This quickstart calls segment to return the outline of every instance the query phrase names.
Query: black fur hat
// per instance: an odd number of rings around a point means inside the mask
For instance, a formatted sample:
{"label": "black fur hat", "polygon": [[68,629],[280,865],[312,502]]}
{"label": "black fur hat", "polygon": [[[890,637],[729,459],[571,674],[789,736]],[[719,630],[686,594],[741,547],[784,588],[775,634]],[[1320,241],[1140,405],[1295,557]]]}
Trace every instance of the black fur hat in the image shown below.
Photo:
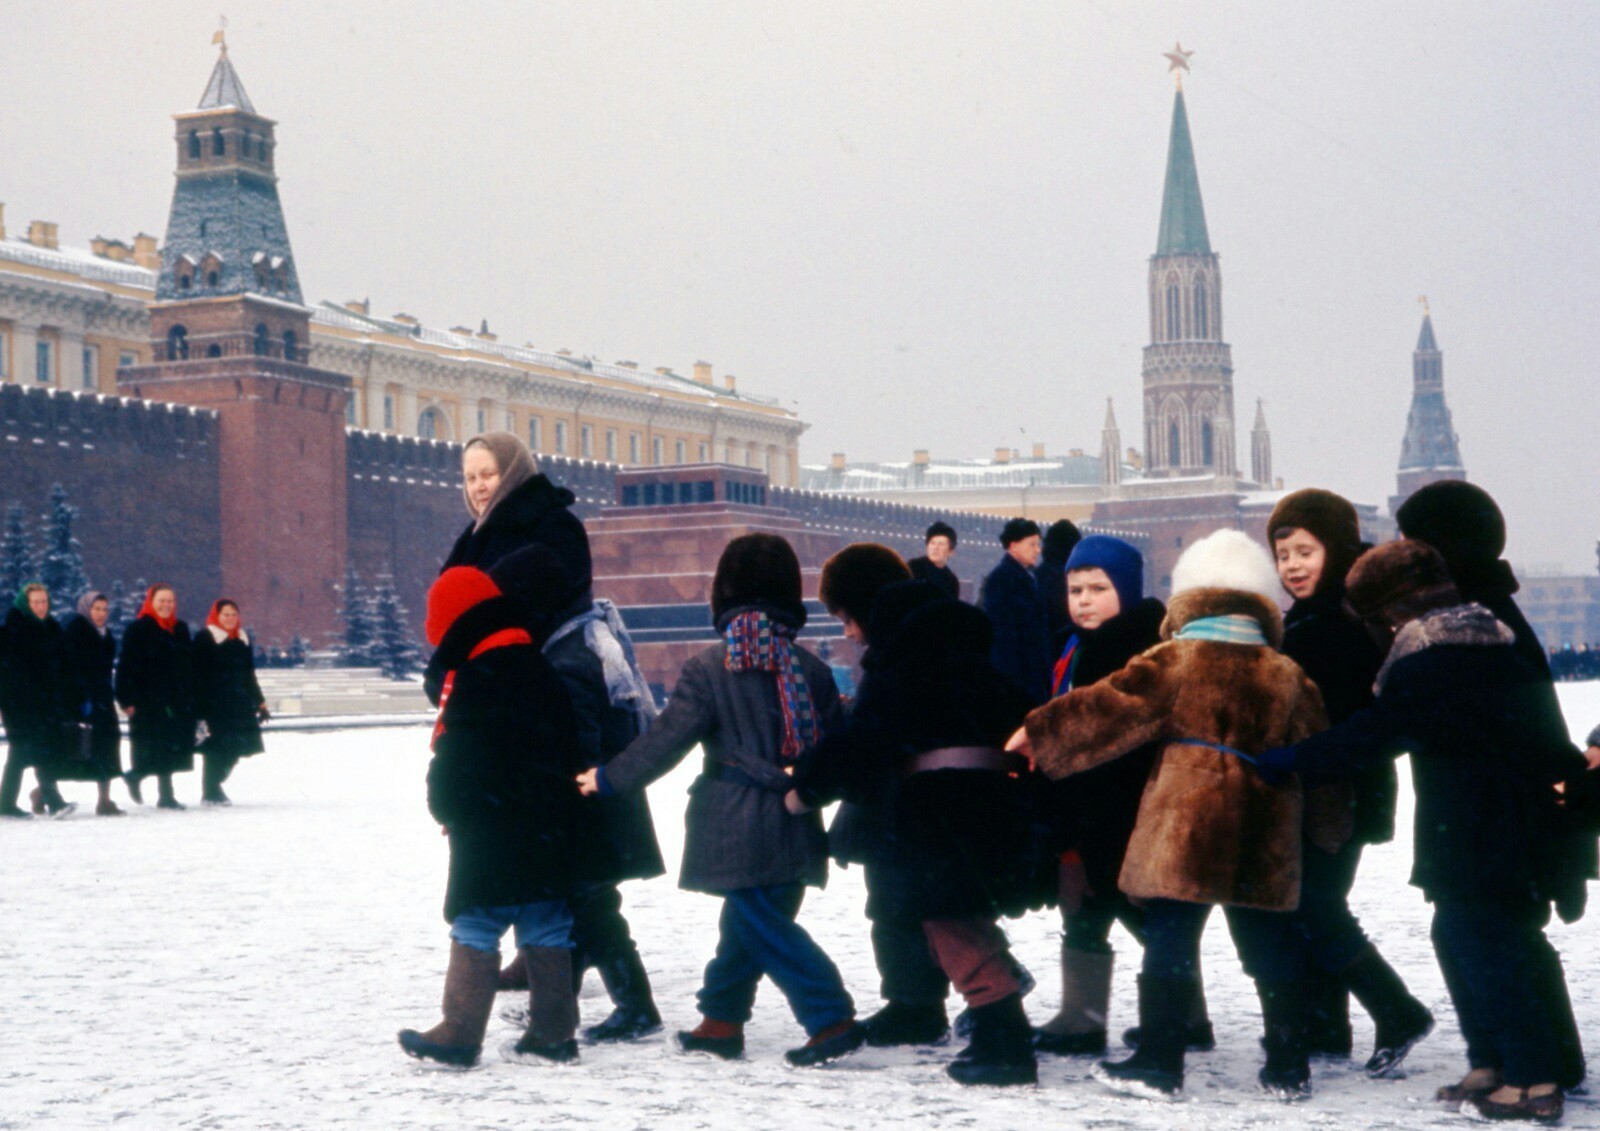
{"label": "black fur hat", "polygon": [[1519,585],[1509,565],[1500,559],[1506,545],[1506,528],[1503,513],[1490,495],[1480,487],[1461,480],[1442,480],[1422,487],[1405,501],[1395,514],[1403,536],[1425,543],[1438,550],[1458,587],[1469,600],[1515,594]]}
{"label": "black fur hat", "polygon": [[1065,563],[1083,537],[1078,527],[1070,520],[1062,519],[1051,524],[1043,535],[1043,557],[1048,561]]}
{"label": "black fur hat", "polygon": [[846,616],[864,627],[868,621],[874,600],[880,591],[889,585],[911,579],[909,568],[897,553],[885,546],[871,543],[856,543],[846,547],[829,558],[823,566],[819,586],[819,598],[832,614]]}
{"label": "black fur hat", "polygon": [[721,555],[713,581],[711,596],[712,618],[719,623],[727,611],[744,606],[767,605],[787,613],[803,625],[806,615],[802,594],[801,570],[795,551],[783,537],[769,533],[751,533],[731,540]]}
{"label": "black fur hat", "polygon": [[1026,518],[1016,517],[1006,522],[999,535],[999,541],[1003,547],[1008,547],[1013,544],[1029,537],[1042,535],[1041,529],[1035,521]]}
{"label": "black fur hat", "polygon": [[925,544],[934,538],[941,536],[946,537],[949,541],[952,550],[958,545],[957,533],[953,527],[942,521],[935,521],[925,531],[924,540]]}

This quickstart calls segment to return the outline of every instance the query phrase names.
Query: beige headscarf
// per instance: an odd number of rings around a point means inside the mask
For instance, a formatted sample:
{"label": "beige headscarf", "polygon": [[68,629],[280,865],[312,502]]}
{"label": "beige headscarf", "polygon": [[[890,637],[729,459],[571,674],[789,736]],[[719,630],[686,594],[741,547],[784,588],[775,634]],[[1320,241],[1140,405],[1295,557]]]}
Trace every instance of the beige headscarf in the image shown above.
{"label": "beige headscarf", "polygon": [[481,514],[477,513],[464,485],[463,492],[468,511],[475,518],[475,529],[480,528],[495,508],[515,489],[540,473],[531,451],[521,439],[509,432],[500,431],[481,434],[470,439],[463,448],[463,454],[476,446],[482,446],[490,452],[500,472],[500,479],[496,489]]}

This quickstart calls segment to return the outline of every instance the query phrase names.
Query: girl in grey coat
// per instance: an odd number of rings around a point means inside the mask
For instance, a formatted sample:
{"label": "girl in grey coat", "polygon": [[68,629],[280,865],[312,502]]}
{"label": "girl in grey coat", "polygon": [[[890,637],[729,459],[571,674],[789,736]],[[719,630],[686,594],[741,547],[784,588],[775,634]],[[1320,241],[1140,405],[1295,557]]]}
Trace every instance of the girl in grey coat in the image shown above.
{"label": "girl in grey coat", "polygon": [[839,697],[828,666],[793,641],[806,619],[798,560],[788,542],[773,534],[753,534],[734,539],[724,550],[713,584],[711,611],[723,640],[687,661],[669,703],[650,729],[608,763],[579,776],[584,792],[605,794],[637,792],[672,769],[697,745],[704,750],[705,766],[691,788],[680,887],[723,896],[719,943],[697,997],[703,1020],[695,1030],[677,1034],[682,1048],[733,1058],[743,1054],[743,1024],[749,1019],[758,982],[764,974],[775,982],[809,1036],[807,1044],[786,1054],[793,1065],[812,1065],[855,1050],[865,1037],[836,966],[795,920],[807,885],[821,886],[826,880],[827,843],[818,814],[791,815],[784,802],[794,761],[840,722]]}

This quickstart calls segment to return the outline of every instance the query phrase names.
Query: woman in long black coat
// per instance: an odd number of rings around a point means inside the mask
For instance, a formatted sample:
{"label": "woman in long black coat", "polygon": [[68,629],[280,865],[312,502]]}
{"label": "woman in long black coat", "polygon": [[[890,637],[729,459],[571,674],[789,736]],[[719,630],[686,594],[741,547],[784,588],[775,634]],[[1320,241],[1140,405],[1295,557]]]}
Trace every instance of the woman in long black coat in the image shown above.
{"label": "woman in long black coat", "polygon": [[174,798],[172,774],[193,770],[196,726],[191,635],[187,624],[178,618],[175,591],[168,585],[158,583],[149,589],[138,617],[124,631],[114,685],[118,703],[130,719],[132,767],[127,776],[130,795],[142,803],[140,779],[154,774],[159,779],[159,808],[175,810],[186,808]]}
{"label": "woman in long black coat", "polygon": [[222,787],[239,760],[264,751],[260,724],[269,714],[256,676],[251,641],[241,626],[240,613],[236,603],[226,598],[216,601],[207,618],[206,629],[195,637],[193,658],[198,713],[209,731],[199,748],[204,757],[202,803],[208,805],[231,805]]}
{"label": "woman in long black coat", "polygon": [[49,614],[49,594],[43,585],[34,583],[23,586],[5,619],[5,670],[0,685],[0,707],[3,711],[9,749],[4,773],[0,780],[0,815],[25,816],[16,804],[24,768],[33,766],[39,785],[32,796],[34,812],[64,815],[75,807],[63,800],[54,782],[66,753],[63,726],[71,720],[62,676],[63,636],[60,626]]}
{"label": "woman in long black coat", "polygon": [[123,816],[123,812],[110,798],[110,782],[122,776],[120,724],[116,709],[113,679],[117,643],[108,625],[109,601],[104,593],[85,592],[65,630],[63,676],[67,689],[67,702],[74,707],[74,717],[89,727],[88,758],[76,760],[69,757],[63,766],[62,779],[95,781],[98,788],[97,816]]}

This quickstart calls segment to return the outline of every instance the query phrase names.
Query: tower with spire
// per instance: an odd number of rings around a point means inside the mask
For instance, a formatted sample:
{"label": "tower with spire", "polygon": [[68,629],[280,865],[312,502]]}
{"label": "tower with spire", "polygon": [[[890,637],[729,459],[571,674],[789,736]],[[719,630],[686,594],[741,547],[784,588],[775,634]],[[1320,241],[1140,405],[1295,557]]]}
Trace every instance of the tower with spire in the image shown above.
{"label": "tower with spire", "polygon": [[1438,346],[1429,310],[1424,298],[1424,317],[1413,357],[1413,394],[1398,466],[1397,493],[1390,501],[1391,515],[1414,492],[1427,484],[1445,479],[1465,479],[1466,475],[1450,411],[1445,400],[1442,375],[1442,352]]}
{"label": "tower with spire", "polygon": [[348,534],[345,418],[350,391],[348,377],[308,366],[310,311],[304,306],[277,190],[275,123],[256,112],[223,45],[197,109],[175,115],[178,170],[154,303],[150,308],[153,364],[118,369],[118,387],[133,396],[205,407],[217,413],[223,591],[239,603],[247,623],[265,639],[286,639],[294,632],[330,633],[337,627],[335,581],[344,574]]}
{"label": "tower with spire", "polygon": [[1150,344],[1144,348],[1143,370],[1146,475],[1155,478],[1185,476],[1236,477],[1231,350],[1223,338],[1220,265],[1209,240],[1181,79],[1189,53],[1179,50],[1167,55],[1178,75],[1171,125],[1166,174],[1156,252],[1148,262]]}
{"label": "tower with spire", "polygon": [[1273,484],[1271,442],[1270,432],[1265,417],[1263,401],[1258,397],[1256,415],[1251,435],[1251,478],[1262,488],[1271,488]]}
{"label": "tower with spire", "polygon": [[1120,431],[1114,413],[1113,399],[1108,397],[1106,418],[1103,426],[1100,456],[1101,466],[1101,482],[1104,487],[1114,488],[1122,482],[1122,452]]}

